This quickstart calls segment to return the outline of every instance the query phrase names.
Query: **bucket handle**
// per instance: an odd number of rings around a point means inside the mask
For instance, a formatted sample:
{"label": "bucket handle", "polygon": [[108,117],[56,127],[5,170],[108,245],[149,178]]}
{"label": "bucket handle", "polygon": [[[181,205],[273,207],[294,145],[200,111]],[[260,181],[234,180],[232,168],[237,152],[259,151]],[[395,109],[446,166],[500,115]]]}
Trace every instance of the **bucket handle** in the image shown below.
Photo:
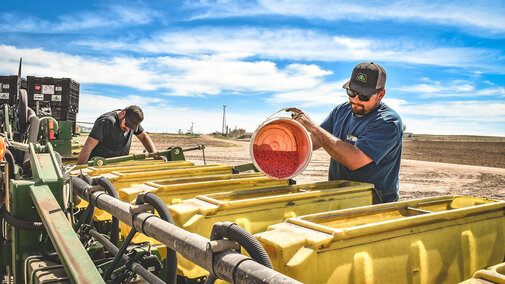
{"label": "bucket handle", "polygon": [[283,108],[275,112],[266,119],[264,120],[266,121],[270,120],[273,116],[283,111],[285,111],[289,108]]}

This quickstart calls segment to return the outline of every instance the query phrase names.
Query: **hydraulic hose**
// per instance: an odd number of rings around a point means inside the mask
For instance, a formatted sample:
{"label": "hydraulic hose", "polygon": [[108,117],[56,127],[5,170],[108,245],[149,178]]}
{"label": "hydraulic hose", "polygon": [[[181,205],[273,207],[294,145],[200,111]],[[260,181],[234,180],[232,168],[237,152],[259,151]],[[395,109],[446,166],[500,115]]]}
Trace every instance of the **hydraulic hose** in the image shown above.
{"label": "hydraulic hose", "polygon": [[221,239],[224,237],[235,241],[239,243],[249,254],[252,258],[261,264],[269,268],[272,268],[272,265],[267,253],[261,245],[254,236],[241,227],[234,223],[228,221],[217,225],[221,222],[216,223],[212,230],[211,235],[211,239]]}
{"label": "hydraulic hose", "polygon": [[15,227],[20,229],[32,231],[43,231],[44,229],[43,222],[29,221],[18,219],[10,214],[6,209],[4,203],[0,209],[0,214],[2,218],[6,220],[6,222]]}
{"label": "hydraulic hose", "polygon": [[89,175],[85,174],[82,174],[78,176],[83,180],[81,181],[85,181],[88,185],[92,185],[93,181],[91,177]]}
{"label": "hydraulic hose", "polygon": [[[109,180],[102,176],[100,176],[100,177],[92,179],[92,185],[99,185],[103,187],[109,195],[113,196],[115,198],[119,199],[119,196],[114,186]],[[110,239],[112,243],[116,246],[118,245],[119,235],[119,221],[116,217],[112,216],[111,227]]]}
{"label": "hydraulic hose", "polygon": [[[30,108],[27,108],[28,114],[29,129],[28,134],[28,142],[31,143],[36,143],[38,138],[39,128],[40,124],[40,120],[37,116],[35,112]],[[28,152],[25,152],[24,158],[23,160],[23,164],[28,163],[29,163],[30,157]]]}
{"label": "hydraulic hose", "polygon": [[[122,255],[121,258],[125,263],[129,263],[129,267],[136,273],[150,283],[165,283],[157,277],[141,265],[136,262],[131,262],[126,255]],[[101,234],[96,231],[96,230],[89,227],[89,234],[99,242],[110,252],[114,255],[118,254],[119,250],[116,246],[112,244],[110,240],[109,240]],[[170,283],[170,282],[166,282],[166,283]]]}
{"label": "hydraulic hose", "polygon": [[137,197],[136,203],[139,204],[147,203],[153,206],[159,214],[161,219],[165,220],[174,225],[174,221],[170,212],[166,204],[156,195],[150,192],[142,192],[144,193],[140,193]]}
{"label": "hydraulic hose", "polygon": [[[142,193],[137,196],[136,205],[140,205],[146,203],[150,204],[156,209],[160,216],[160,218],[172,224],[174,224],[171,214],[166,205],[159,197],[151,193]],[[166,274],[166,283],[176,283],[177,277],[177,257],[176,252],[168,248],[167,249],[167,255],[165,265],[167,269]],[[104,280],[107,281],[116,265],[123,256],[125,251],[127,247],[130,243],[137,231],[133,226],[130,231],[111,264],[107,270],[104,275]]]}
{"label": "hydraulic hose", "polygon": [[[269,268],[273,268],[270,260],[267,253],[258,241],[254,237],[254,236],[236,224],[228,221],[223,223],[219,222],[215,223],[212,229],[210,240],[219,240],[225,237],[238,243],[248,252],[252,259],[265,266]],[[206,284],[211,284],[215,282],[216,276],[211,272],[205,283]]]}
{"label": "hydraulic hose", "polygon": [[[140,193],[137,197],[136,203],[138,204],[147,203],[153,206],[159,214],[162,219],[172,224],[175,224],[171,214],[166,204],[156,195],[150,192],[145,193]],[[165,267],[167,267],[166,279],[166,283],[176,283],[177,277],[177,255],[175,251],[167,247],[167,253]]]}

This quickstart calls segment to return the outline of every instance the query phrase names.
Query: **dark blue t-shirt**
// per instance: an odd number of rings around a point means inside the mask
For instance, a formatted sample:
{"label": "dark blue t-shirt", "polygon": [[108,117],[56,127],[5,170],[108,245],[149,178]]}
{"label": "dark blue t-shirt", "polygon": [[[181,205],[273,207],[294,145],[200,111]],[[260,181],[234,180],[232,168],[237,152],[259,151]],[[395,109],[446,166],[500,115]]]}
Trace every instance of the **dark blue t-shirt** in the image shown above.
{"label": "dark blue t-shirt", "polygon": [[355,116],[352,112],[350,104],[347,102],[336,107],[325,120],[321,125],[321,127],[343,141],[354,145],[374,161],[356,170],[350,170],[343,165],[331,158],[329,172],[329,180],[333,180],[342,179],[372,183],[382,196],[382,202],[390,202],[397,201],[399,197],[399,175],[401,156],[403,128],[402,122],[400,116],[393,110],[385,104],[381,102],[377,109],[362,117]]}
{"label": "dark blue t-shirt", "polygon": [[132,130],[123,131],[120,126],[120,122],[116,111],[112,111],[104,114],[97,118],[89,135],[91,137],[98,140],[100,142],[91,151],[89,159],[97,156],[107,158],[128,155],[129,153],[133,134],[137,135],[141,134],[144,130],[140,124],[136,132]]}

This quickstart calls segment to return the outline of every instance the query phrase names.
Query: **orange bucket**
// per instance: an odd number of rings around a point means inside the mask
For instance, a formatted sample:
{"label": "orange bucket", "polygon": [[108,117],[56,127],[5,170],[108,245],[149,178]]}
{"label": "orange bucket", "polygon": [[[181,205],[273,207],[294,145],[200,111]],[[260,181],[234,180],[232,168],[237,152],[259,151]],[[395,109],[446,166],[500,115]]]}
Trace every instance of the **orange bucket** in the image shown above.
{"label": "orange bucket", "polygon": [[257,169],[269,177],[277,179],[289,179],[299,174],[306,168],[310,161],[312,153],[312,142],[308,131],[298,122],[288,117],[280,117],[272,118],[272,116],[286,109],[282,109],[275,113],[262,123],[256,130],[252,136],[250,147],[250,153],[253,163]]}

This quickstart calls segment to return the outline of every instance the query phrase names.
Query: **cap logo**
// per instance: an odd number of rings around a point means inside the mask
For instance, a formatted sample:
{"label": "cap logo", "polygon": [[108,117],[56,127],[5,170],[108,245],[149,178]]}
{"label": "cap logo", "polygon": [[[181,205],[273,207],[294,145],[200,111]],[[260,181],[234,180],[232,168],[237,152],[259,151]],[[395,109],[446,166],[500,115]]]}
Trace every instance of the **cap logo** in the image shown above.
{"label": "cap logo", "polygon": [[356,80],[361,82],[366,83],[367,81],[367,75],[363,73],[360,72],[356,77]]}

